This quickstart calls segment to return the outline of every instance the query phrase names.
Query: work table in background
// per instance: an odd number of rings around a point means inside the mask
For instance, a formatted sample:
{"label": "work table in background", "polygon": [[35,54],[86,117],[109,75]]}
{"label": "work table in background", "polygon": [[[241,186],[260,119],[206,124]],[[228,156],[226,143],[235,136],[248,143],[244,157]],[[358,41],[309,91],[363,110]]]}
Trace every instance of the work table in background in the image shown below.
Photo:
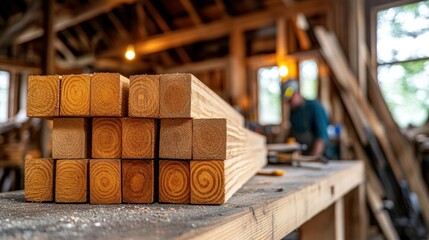
{"label": "work table in background", "polygon": [[0,194],[0,238],[26,238],[35,237],[56,239],[63,238],[82,238],[91,239],[124,238],[167,239],[173,238],[184,239],[196,238],[207,239],[236,239],[263,238],[280,239],[297,228],[302,227],[303,239],[311,239],[313,235],[320,239],[365,239],[365,235],[364,166],[360,161],[332,161],[327,165],[316,165],[322,168],[317,170],[280,165],[269,165],[265,169],[281,169],[286,171],[285,176],[255,176],[244,185],[226,204],[220,205],[135,204],[109,205],[34,203],[24,203],[23,191]]}

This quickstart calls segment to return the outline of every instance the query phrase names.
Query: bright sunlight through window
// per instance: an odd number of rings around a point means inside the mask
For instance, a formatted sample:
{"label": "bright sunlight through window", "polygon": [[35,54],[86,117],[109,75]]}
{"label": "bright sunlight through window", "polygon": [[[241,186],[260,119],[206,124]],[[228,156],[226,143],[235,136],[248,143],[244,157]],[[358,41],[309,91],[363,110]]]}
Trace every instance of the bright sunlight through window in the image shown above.
{"label": "bright sunlight through window", "polygon": [[429,1],[423,1],[379,11],[377,15],[377,49],[378,79],[383,95],[394,118],[398,125],[404,128],[410,125],[417,126],[421,126],[427,121],[429,113],[429,5]]}
{"label": "bright sunlight through window", "polygon": [[259,123],[262,125],[276,125],[280,124],[282,120],[281,113],[281,104],[280,81],[281,81],[278,67],[274,67],[262,68],[258,70],[258,87],[259,91],[258,93],[259,97],[258,101],[259,107]]}
{"label": "bright sunlight through window", "polygon": [[4,71],[0,71],[0,123],[6,122],[8,119],[8,107],[9,89],[9,73]]}

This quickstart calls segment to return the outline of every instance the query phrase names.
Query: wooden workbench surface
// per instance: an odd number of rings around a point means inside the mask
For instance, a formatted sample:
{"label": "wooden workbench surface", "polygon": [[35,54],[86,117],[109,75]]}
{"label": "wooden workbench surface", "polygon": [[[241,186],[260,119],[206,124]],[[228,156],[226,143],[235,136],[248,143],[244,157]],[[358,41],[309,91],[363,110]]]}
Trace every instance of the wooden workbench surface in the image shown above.
{"label": "wooden workbench surface", "polygon": [[238,238],[247,239],[251,237],[256,238],[268,238],[279,239],[294,230],[363,182],[364,176],[363,164],[358,161],[347,161],[339,162],[333,161],[326,165],[322,165],[321,170],[315,170],[278,165],[266,167],[270,169],[286,169],[286,175],[281,177],[255,176],[240,189],[226,204],[213,206],[160,204],[152,204],[148,205],[140,204],[100,205],[78,204],[24,203],[22,191],[0,194],[0,238],[30,238],[35,237],[56,239],[67,238],[85,238],[90,239],[123,238],[167,239],[173,238],[186,239],[197,237],[203,239]]}

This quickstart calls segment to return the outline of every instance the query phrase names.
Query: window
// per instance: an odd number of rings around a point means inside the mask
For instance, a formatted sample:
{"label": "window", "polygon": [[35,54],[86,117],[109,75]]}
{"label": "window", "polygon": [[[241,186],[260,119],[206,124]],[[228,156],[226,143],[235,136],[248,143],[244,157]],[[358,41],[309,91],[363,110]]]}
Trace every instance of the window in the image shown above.
{"label": "window", "polygon": [[259,123],[262,125],[270,125],[268,124],[276,125],[280,124],[282,120],[281,107],[281,94],[280,83],[281,79],[278,71],[278,67],[275,66],[273,67],[262,68],[258,70],[258,93],[259,97],[258,101],[259,111]]}
{"label": "window", "polygon": [[4,71],[0,71],[0,123],[7,122],[8,118],[8,108],[9,90],[9,84],[10,78],[9,73]]}
{"label": "window", "polygon": [[417,126],[421,126],[427,121],[429,114],[429,1],[422,1],[420,2],[404,5],[383,10],[377,13],[377,51],[378,79],[381,90],[393,117],[400,127],[406,127],[410,125]]}
{"label": "window", "polygon": [[301,94],[305,99],[312,100],[316,99],[318,94],[318,69],[317,64],[315,60],[306,60],[301,62],[300,63],[299,67],[300,75],[299,73],[300,79],[300,92]]}

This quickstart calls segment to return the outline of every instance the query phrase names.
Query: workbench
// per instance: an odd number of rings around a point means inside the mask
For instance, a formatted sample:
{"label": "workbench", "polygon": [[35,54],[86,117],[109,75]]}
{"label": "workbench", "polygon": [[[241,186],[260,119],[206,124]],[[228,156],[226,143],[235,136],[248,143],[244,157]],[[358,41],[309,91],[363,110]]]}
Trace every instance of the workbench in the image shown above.
{"label": "workbench", "polygon": [[23,191],[0,194],[0,238],[46,238],[55,239],[74,238],[97,239],[125,238],[164,239],[251,239],[280,239],[300,227],[302,239],[365,239],[365,235],[364,166],[361,161],[332,161],[326,165],[321,165],[319,170],[281,165],[269,165],[265,169],[281,169],[286,171],[285,176],[255,176],[244,185],[225,205],[142,204],[99,205],[81,204],[24,203]]}

